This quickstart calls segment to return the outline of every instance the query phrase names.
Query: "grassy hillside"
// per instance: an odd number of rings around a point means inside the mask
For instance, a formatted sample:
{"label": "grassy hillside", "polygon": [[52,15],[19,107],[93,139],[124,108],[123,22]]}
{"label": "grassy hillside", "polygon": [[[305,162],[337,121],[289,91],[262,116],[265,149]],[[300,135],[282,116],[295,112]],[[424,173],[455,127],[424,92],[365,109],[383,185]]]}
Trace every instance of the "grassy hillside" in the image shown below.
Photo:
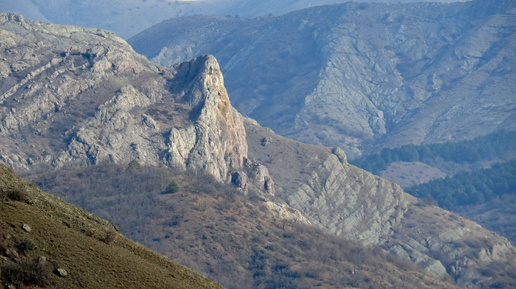
{"label": "grassy hillside", "polygon": [[0,283],[1,289],[8,284],[14,284],[19,288],[32,285],[53,288],[221,288],[220,286],[182,266],[128,239],[119,233],[117,227],[107,221],[84,211],[40,190],[36,187],[17,177],[9,168],[0,163],[0,268],[1,272]]}
{"label": "grassy hillside", "polygon": [[[141,243],[166,255],[230,288],[401,288],[455,288],[451,284],[432,278],[410,263],[397,259],[375,247],[367,248],[357,243],[327,234],[312,226],[302,223],[302,218],[290,209],[281,209],[269,199],[259,193],[251,192],[246,196],[232,187],[215,182],[211,177],[191,171],[174,171],[164,168],[139,168],[133,164],[128,168],[110,166],[72,169],[41,174],[31,178],[34,182],[58,195],[116,223],[122,232]],[[178,184],[179,190],[173,193],[164,193],[171,182]]]}

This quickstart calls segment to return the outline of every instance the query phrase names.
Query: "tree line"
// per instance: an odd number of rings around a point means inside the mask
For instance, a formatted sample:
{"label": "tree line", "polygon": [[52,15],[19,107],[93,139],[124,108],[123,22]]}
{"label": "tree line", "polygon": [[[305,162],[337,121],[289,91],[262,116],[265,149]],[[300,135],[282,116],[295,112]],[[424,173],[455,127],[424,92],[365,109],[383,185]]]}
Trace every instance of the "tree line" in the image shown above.
{"label": "tree line", "polygon": [[406,192],[417,197],[437,202],[437,205],[452,211],[458,206],[477,205],[501,196],[507,194],[516,194],[516,160],[511,161],[502,163],[495,165],[491,168],[473,171],[459,173],[453,176],[434,180],[427,183],[418,185],[405,189]]}

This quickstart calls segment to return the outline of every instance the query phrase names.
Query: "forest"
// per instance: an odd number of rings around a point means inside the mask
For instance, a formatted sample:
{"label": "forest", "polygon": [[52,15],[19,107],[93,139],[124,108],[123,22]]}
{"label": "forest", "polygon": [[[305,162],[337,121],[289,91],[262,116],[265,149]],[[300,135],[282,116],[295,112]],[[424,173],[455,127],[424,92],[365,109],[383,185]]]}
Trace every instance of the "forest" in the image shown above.
{"label": "forest", "polygon": [[459,173],[451,177],[447,177],[443,179],[438,179],[422,184],[405,189],[406,192],[417,197],[437,202],[439,206],[453,211],[459,206],[478,205],[507,194],[516,194],[516,160],[495,165],[491,168],[467,172]]}
{"label": "forest", "polygon": [[460,142],[424,145],[420,146],[412,145],[407,145],[397,148],[388,148],[384,149],[378,154],[369,155],[349,162],[352,164],[377,175],[388,167],[393,162],[401,161],[406,162],[416,162],[431,163],[437,159],[459,163],[473,163],[482,161],[501,160],[506,160],[516,154],[516,132],[501,130],[485,136],[478,137],[474,139]]}

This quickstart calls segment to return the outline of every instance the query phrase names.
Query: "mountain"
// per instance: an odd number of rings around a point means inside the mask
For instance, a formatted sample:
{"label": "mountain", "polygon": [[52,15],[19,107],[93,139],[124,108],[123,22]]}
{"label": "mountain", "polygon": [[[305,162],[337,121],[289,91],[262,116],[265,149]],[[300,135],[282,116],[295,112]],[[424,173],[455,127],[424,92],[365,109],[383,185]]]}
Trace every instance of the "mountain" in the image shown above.
{"label": "mountain", "polygon": [[161,65],[169,65],[206,53],[213,54],[218,60],[227,79],[226,84],[233,103],[238,110],[281,135],[312,144],[342,147],[351,158],[387,147],[396,147],[407,144],[429,144],[469,139],[502,129],[516,130],[514,93],[516,86],[514,71],[516,57],[514,53],[516,25],[514,1],[471,1],[460,3],[350,3],[309,8],[280,16],[255,19],[242,19],[195,16],[175,18],[160,23],[131,38],[129,42],[136,50]]}
{"label": "mountain", "polygon": [[239,114],[231,107],[216,60],[208,55],[170,69],[159,67],[134,52],[127,43],[107,31],[24,21],[18,14],[0,14],[0,24],[3,40],[2,49],[13,52],[7,54],[0,66],[2,81],[0,136],[2,143],[0,160],[18,170],[44,166],[59,167],[74,165],[91,165],[106,162],[127,163],[134,159],[138,160],[144,165],[166,164],[188,168],[201,168],[209,172],[219,180],[227,182],[236,174],[249,177],[250,181],[262,187],[267,186],[271,191],[273,186],[265,168],[247,159],[247,144],[245,140],[245,130]]}
{"label": "mountain", "polygon": [[[218,272],[232,271],[235,264],[247,264],[238,268],[247,276],[253,276],[263,262],[277,258],[292,261],[303,247],[293,248],[283,238],[292,238],[300,229],[293,227],[281,234],[281,222],[301,221],[315,226],[327,234],[365,245],[379,247],[381,251],[407,260],[423,268],[434,279],[452,280],[459,286],[485,287],[497,285],[511,287],[515,279],[509,274],[514,266],[515,250],[508,240],[450,212],[426,204],[404,193],[399,186],[349,164],[344,150],[305,144],[282,137],[251,119],[243,117],[231,106],[217,59],[207,55],[166,68],[151,62],[135,52],[125,41],[104,30],[59,25],[27,20],[17,14],[1,13],[0,20],[1,47],[0,78],[0,160],[35,181],[41,173],[64,172],[91,167],[101,170],[103,165],[112,164],[123,167],[165,167],[186,172],[180,179],[192,188],[184,193],[132,204],[137,216],[157,214],[159,201],[179,204],[173,214],[155,215],[132,234],[166,239],[157,225],[178,224],[189,233],[189,241],[196,241],[193,235],[228,242],[223,232],[230,231],[255,236],[257,225],[270,227],[272,231],[245,248],[253,248],[260,240],[291,248],[279,255],[272,253],[257,255],[255,259],[241,259],[228,263],[217,263]],[[170,248],[176,248],[219,261],[230,261],[232,254],[215,255],[226,250],[233,252],[240,247],[206,247],[209,241],[199,241],[188,248],[180,247],[168,240],[159,252],[168,256]],[[202,221],[188,222],[196,213],[190,210],[213,212],[209,202],[219,203],[223,216],[199,215],[200,220],[217,222],[203,225]],[[101,198],[109,206],[123,206],[122,191]],[[292,271],[278,263],[274,270],[266,272],[265,276],[289,276]],[[270,221],[275,218],[279,223],[258,224],[254,220],[258,215]],[[217,195],[216,186],[230,185],[234,190],[220,189],[229,196]],[[247,205],[247,201],[233,202],[242,198],[257,198],[262,203]],[[206,272],[209,264],[197,263],[193,257],[187,259]],[[323,274],[303,276],[330,283]],[[80,190],[83,186],[68,183],[65,191]],[[127,213],[117,209],[117,218],[123,220]],[[214,226],[222,221],[225,229],[218,232]],[[206,174],[209,178],[195,179],[196,172]],[[251,211],[252,206],[263,208],[263,214]],[[250,221],[248,228],[238,223],[239,219]],[[307,234],[312,238],[318,234],[312,227]],[[339,240],[329,246],[337,251]],[[87,201],[88,195],[84,189],[81,199]],[[88,183],[96,183],[100,179],[92,178]],[[303,260],[312,260],[310,256],[303,255]],[[361,277],[374,274],[373,269]],[[203,193],[202,197],[196,197],[195,192]],[[69,183],[72,177],[61,180]]]}
{"label": "mountain", "polygon": [[128,239],[119,233],[117,227],[107,221],[67,203],[56,197],[41,191],[35,186],[16,176],[12,170],[0,163],[0,287],[5,288],[22,288],[22,284],[29,286],[56,288],[223,288],[190,270]]}
{"label": "mountain", "polygon": [[[226,0],[187,1],[183,0],[174,1],[162,0],[131,0],[127,1],[111,0],[104,1],[80,0],[49,0],[45,1],[39,0],[0,0],[0,11],[21,13],[26,18],[34,20],[47,21],[55,23],[107,29],[116,32],[120,37],[128,38],[155,24],[172,17],[200,14],[216,16],[247,17],[262,16],[274,14],[276,15],[316,5],[311,1],[303,0],[272,1]],[[317,5],[331,4],[345,2],[344,0],[318,0]],[[440,2],[451,2],[446,0],[440,0]],[[414,0],[404,0],[405,3]],[[391,0],[381,0],[385,2]]]}

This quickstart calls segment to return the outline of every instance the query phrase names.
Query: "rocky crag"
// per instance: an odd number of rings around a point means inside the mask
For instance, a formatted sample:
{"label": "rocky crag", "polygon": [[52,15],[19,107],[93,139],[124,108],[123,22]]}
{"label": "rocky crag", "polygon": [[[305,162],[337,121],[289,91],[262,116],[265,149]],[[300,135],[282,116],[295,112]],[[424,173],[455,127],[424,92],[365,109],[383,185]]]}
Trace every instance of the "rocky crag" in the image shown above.
{"label": "rocky crag", "polygon": [[[0,66],[2,82],[0,137],[2,141],[0,160],[18,170],[44,166],[57,168],[74,165],[92,165],[104,162],[127,163],[136,159],[143,165],[156,165],[161,164],[206,170],[220,181],[229,182],[235,173],[241,178],[252,180],[272,193],[273,185],[264,168],[247,160],[247,147],[244,127],[239,115],[230,104],[217,61],[212,56],[204,56],[168,69],[153,64],[134,52],[127,43],[108,31],[26,21],[18,14],[0,14],[2,60]],[[247,183],[241,182],[243,188]]]}
{"label": "rocky crag", "polygon": [[128,40],[136,50],[158,63],[168,65],[206,53],[213,54],[220,62],[233,103],[239,111],[282,135],[304,142],[328,146],[341,146],[351,159],[365,152],[409,144],[424,144],[469,139],[501,129],[516,130],[514,94],[515,90],[514,59],[516,8],[513,1],[486,1],[478,0],[453,4],[433,3],[350,3],[309,8],[281,16],[258,19],[239,19],[198,16],[169,19]]}
{"label": "rocky crag", "polygon": [[[459,285],[483,287],[498,281],[496,274],[513,270],[515,250],[507,240],[449,212],[425,205],[405,194],[400,187],[348,164],[343,150],[303,144],[279,136],[249,119],[245,120],[231,107],[218,63],[213,56],[203,56],[167,69],[154,64],[134,52],[128,44],[107,31],[49,24],[25,20],[19,15],[2,13],[0,17],[0,32],[2,36],[0,65],[1,87],[0,160],[19,171],[93,165],[108,162],[125,165],[134,159],[144,165],[162,165],[203,170],[219,181],[236,184],[244,192],[253,187],[270,194],[275,193],[279,204],[274,204],[268,209],[278,217],[308,221],[332,233],[368,244],[380,245],[387,251],[409,259],[440,278],[453,277]],[[500,270],[488,272],[495,264]]]}

